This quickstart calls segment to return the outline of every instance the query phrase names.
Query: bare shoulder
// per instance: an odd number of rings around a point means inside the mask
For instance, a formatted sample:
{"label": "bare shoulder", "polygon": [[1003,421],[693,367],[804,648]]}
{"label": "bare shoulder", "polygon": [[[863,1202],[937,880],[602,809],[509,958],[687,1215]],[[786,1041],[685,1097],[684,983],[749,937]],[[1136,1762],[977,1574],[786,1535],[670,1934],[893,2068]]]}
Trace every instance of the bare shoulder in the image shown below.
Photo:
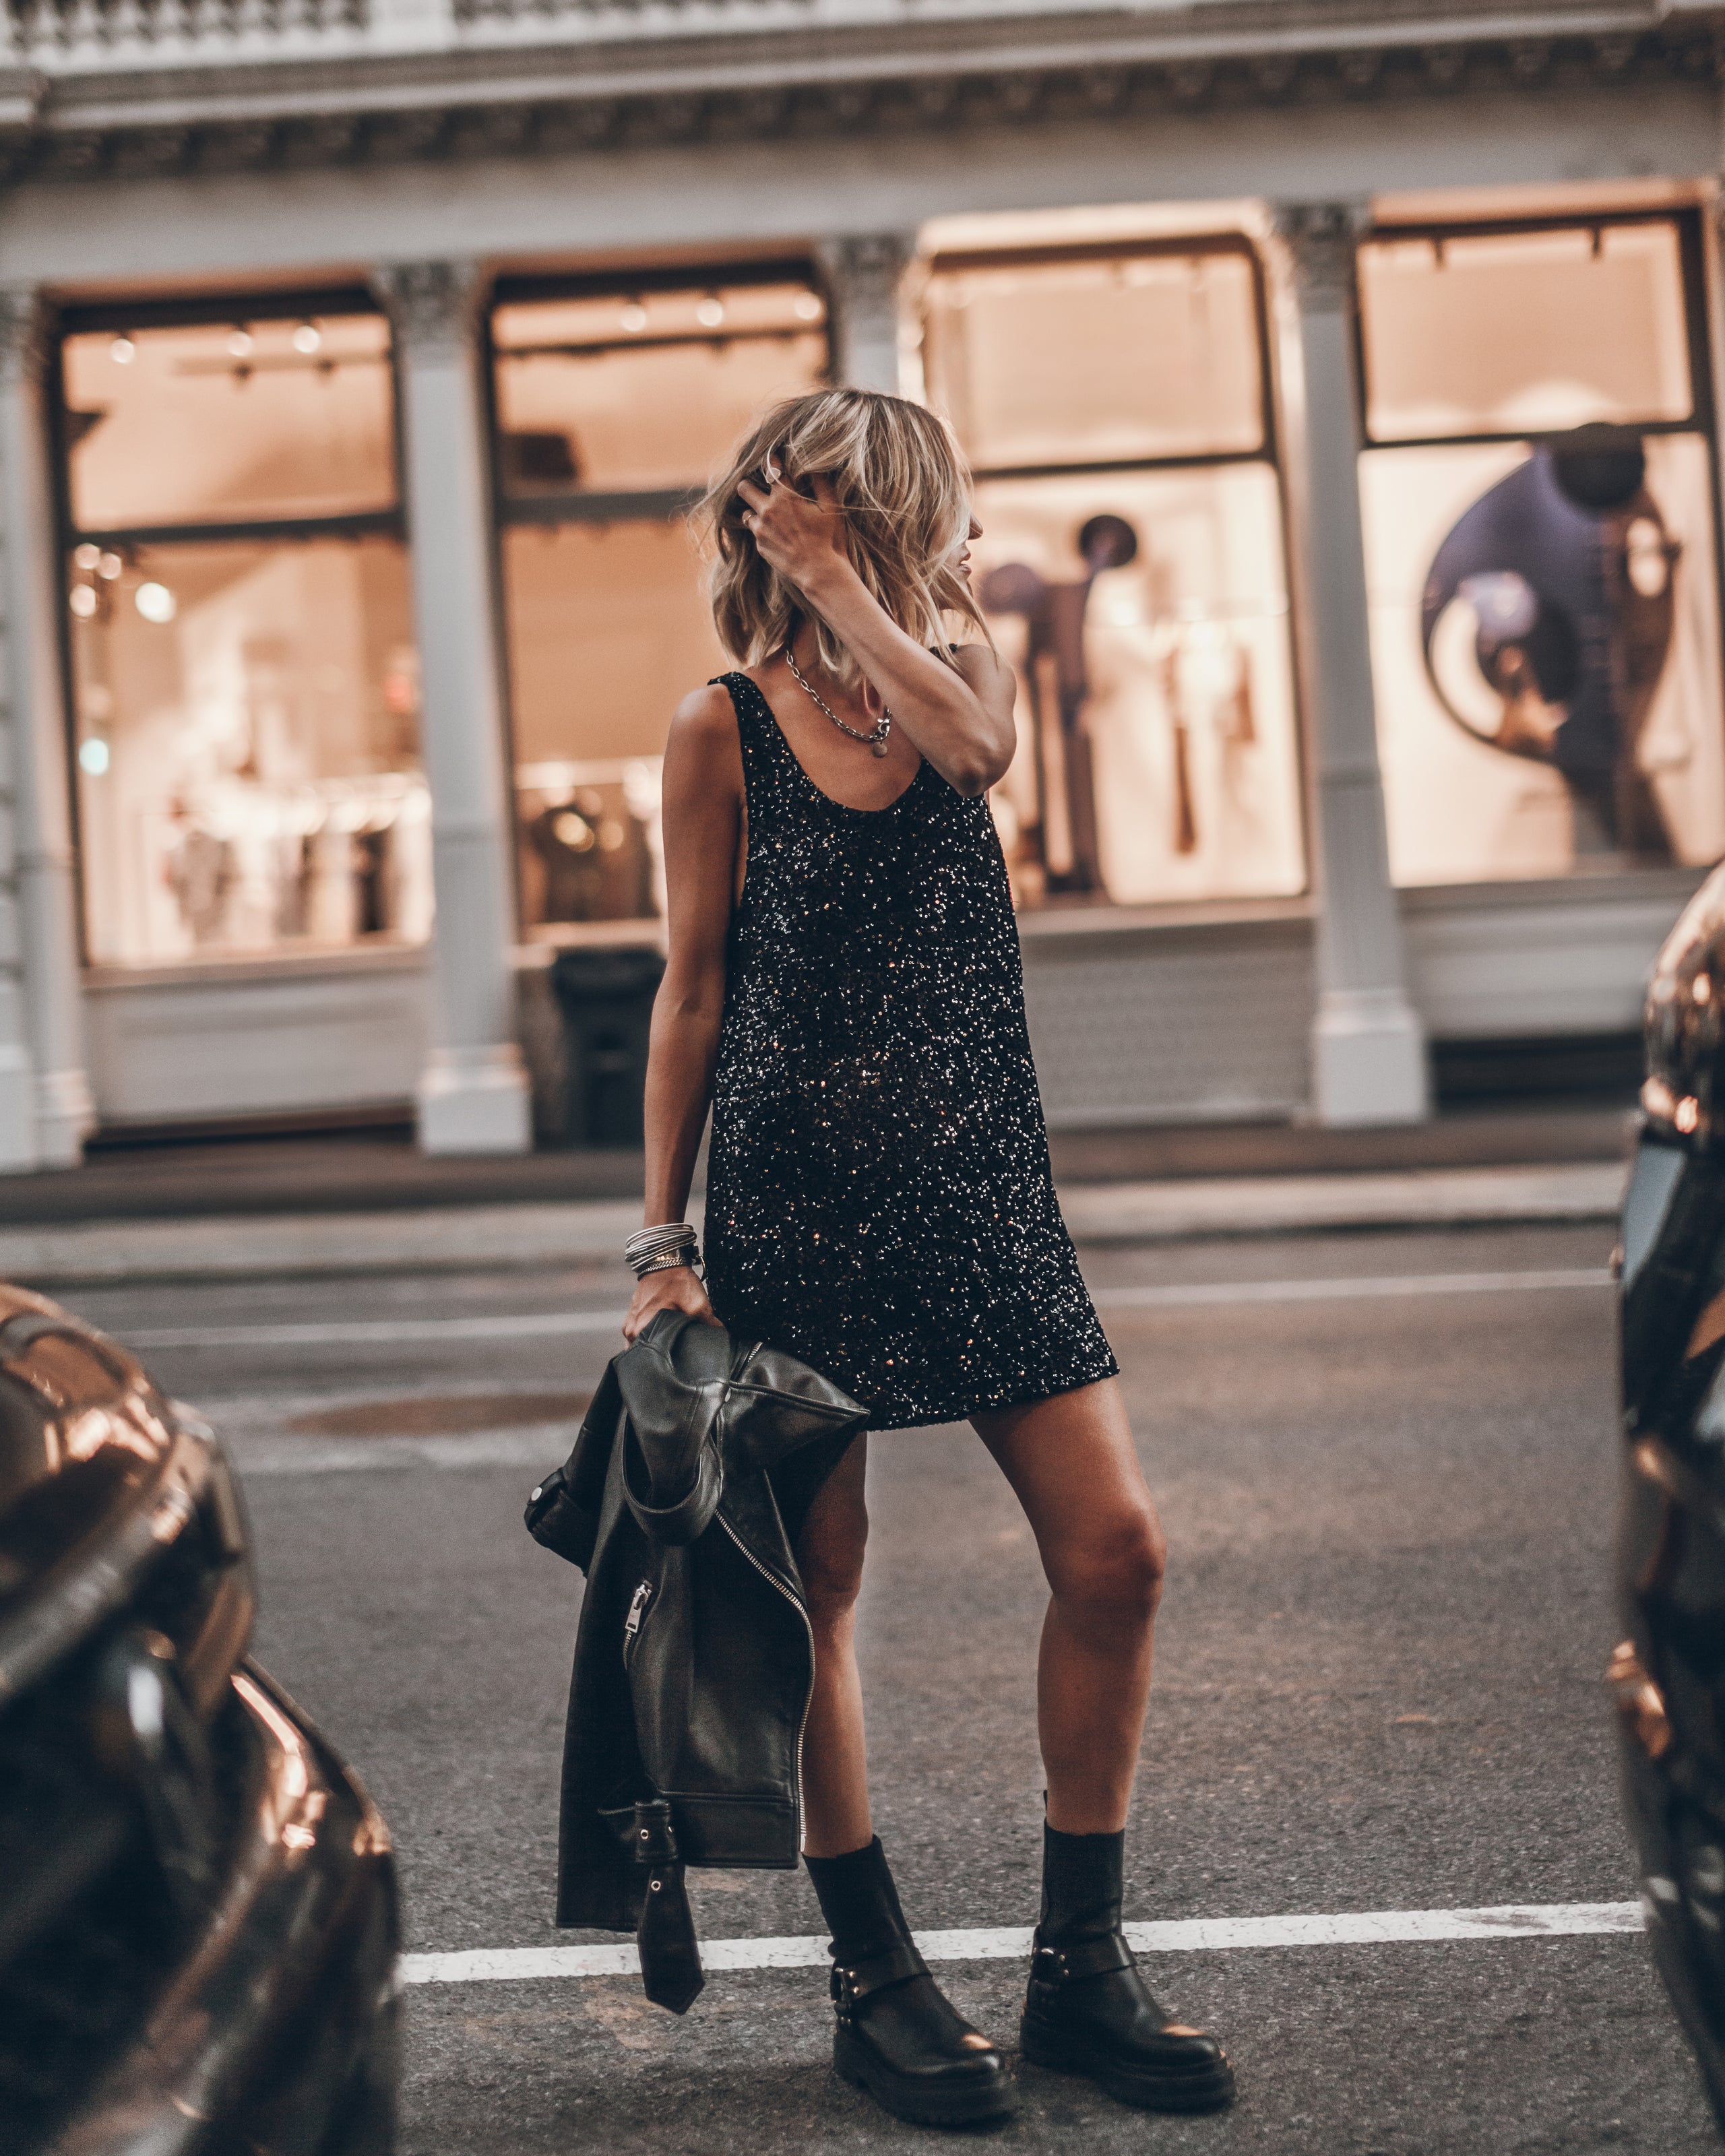
{"label": "bare shoulder", "polygon": [[737,719],[729,693],[722,685],[709,684],[692,691],[681,701],[673,716],[666,745],[667,769],[685,771],[707,783],[716,778],[735,778],[740,784],[741,757]]}
{"label": "bare shoulder", "polygon": [[670,732],[672,740],[680,739],[691,744],[714,743],[737,737],[736,716],[728,690],[721,683],[709,683],[691,692],[681,700],[673,716]]}

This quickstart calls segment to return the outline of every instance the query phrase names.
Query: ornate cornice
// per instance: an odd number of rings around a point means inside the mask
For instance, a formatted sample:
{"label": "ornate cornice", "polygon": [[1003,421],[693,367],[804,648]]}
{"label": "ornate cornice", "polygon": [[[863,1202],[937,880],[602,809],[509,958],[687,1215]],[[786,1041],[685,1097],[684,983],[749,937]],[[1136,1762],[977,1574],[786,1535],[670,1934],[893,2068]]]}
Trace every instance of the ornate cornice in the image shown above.
{"label": "ornate cornice", "polygon": [[1575,13],[1518,12],[1509,35],[1498,13],[1446,16],[1442,37],[1426,36],[1407,8],[1336,5],[1323,19],[1291,5],[1205,7],[1153,14],[1070,12],[823,26],[814,0],[800,28],[578,43],[469,47],[459,51],[57,74],[0,69],[0,177],[14,182],[527,156],[774,135],[813,137],[1264,108],[1507,94],[1528,98],[1671,81],[1710,85],[1725,80],[1725,0],[1717,8]]}

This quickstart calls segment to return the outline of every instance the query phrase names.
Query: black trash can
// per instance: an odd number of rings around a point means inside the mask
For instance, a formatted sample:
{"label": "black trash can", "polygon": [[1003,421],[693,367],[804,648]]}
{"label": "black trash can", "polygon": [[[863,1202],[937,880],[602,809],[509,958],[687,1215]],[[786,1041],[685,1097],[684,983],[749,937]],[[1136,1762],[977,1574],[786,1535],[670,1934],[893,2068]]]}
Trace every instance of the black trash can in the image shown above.
{"label": "black trash can", "polygon": [[552,985],[562,1019],[564,1071],[561,1143],[572,1147],[639,1148],[644,1140],[643,1105],[652,1004],[665,968],[665,957],[655,949],[574,949],[559,952],[552,965]]}

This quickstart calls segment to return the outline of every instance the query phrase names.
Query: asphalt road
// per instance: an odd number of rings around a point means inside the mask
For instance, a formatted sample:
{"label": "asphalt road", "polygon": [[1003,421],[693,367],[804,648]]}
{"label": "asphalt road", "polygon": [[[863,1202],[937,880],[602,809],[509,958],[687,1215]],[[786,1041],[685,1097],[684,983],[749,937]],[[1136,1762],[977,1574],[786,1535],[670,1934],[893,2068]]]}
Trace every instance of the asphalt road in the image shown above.
{"label": "asphalt road", "polygon": [[[1145,1919],[1625,1901],[1633,1897],[1601,1672],[1615,1636],[1609,1599],[1615,1351],[1603,1232],[1570,1229],[1292,1240],[1092,1254],[1090,1263],[1173,1548],[1153,1704],[1130,1840],[1128,1916]],[[567,1448],[572,1416],[615,1344],[602,1322],[624,1295],[619,1273],[83,1291],[79,1309],[146,1349],[160,1378],[228,1431],[245,1474],[264,1587],[259,1656],[351,1754],[395,1829],[414,1950],[551,1945],[556,1763],[579,1579],[521,1532],[525,1487]],[[1229,2042],[1243,2096],[1226,2117],[1182,2123],[1127,2112],[1082,2083],[1025,2069],[1025,2108],[1002,2148],[1394,2156],[1629,2149],[1681,2156],[1719,2146],[1639,1938],[1622,1936],[1165,1953],[1151,1968],[1159,1993]],[[874,1440],[871,1552],[861,1629],[879,1825],[919,1928],[1024,1926],[1034,1917],[1040,1785],[1032,1719],[1032,1658],[1042,1599],[1033,1548],[1005,1486],[967,1430]],[[409,1992],[404,2156],[870,2149],[915,2139],[831,2077],[824,1980],[814,1969],[717,1974],[685,2021],[661,2015],[623,1977],[419,1986]],[[807,1934],[819,1921],[803,1877],[700,1875],[700,1923],[708,1938]],[[998,1960],[945,1967],[954,1999],[997,2037],[1013,2037],[1020,1969]],[[568,1312],[592,1313],[588,1330],[533,1330]]]}

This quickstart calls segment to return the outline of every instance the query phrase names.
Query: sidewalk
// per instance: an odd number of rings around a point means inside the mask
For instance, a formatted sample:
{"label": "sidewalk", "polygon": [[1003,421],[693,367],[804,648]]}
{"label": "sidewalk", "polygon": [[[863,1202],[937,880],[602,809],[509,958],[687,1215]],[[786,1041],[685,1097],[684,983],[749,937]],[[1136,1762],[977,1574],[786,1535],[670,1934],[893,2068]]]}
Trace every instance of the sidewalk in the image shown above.
{"label": "sidewalk", "polygon": [[[98,1155],[88,1167],[58,1175],[0,1179],[0,1276],[37,1286],[605,1265],[620,1270],[620,1244],[639,1220],[640,1160],[629,1154],[541,1154],[521,1160],[424,1161],[403,1142],[372,1137],[231,1141]],[[1444,1117],[1414,1130],[1348,1132],[1262,1127],[1057,1136],[1053,1150],[1068,1224],[1080,1245],[1410,1227],[1612,1222],[1620,1199],[1630,1125],[1620,1111],[1568,1107]]]}

